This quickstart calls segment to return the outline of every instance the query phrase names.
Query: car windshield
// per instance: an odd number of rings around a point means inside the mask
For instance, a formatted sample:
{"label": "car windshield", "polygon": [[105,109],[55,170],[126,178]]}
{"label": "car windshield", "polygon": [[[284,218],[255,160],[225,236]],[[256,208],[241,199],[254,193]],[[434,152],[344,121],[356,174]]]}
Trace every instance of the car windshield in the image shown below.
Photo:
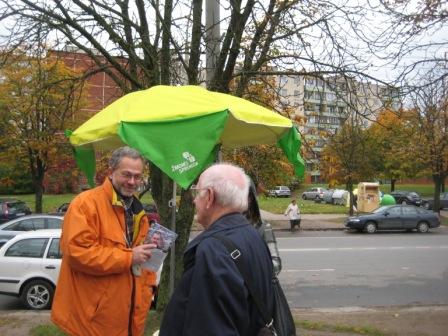
{"label": "car windshield", "polygon": [[388,206],[383,206],[379,208],[378,208],[371,213],[380,213],[385,211],[390,207]]}
{"label": "car windshield", "polygon": [[412,197],[419,197],[419,195],[415,192],[411,192],[408,194]]}

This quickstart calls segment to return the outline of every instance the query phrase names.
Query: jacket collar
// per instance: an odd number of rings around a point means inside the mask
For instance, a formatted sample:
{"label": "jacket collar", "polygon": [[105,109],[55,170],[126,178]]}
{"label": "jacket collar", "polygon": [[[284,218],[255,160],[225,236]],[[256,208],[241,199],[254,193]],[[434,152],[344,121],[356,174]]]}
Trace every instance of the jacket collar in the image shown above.
{"label": "jacket collar", "polygon": [[213,235],[225,232],[226,231],[245,226],[250,224],[244,216],[240,213],[230,213],[225,215],[221,217],[212,224],[208,229],[204,231],[198,236],[189,243],[186,248],[184,254],[193,248],[194,248],[203,240]]}
{"label": "jacket collar", "polygon": [[[110,199],[113,206],[123,207],[123,205],[120,198],[118,194],[115,190],[111,181],[109,177],[106,177],[105,180],[102,185],[105,191],[108,198]],[[143,207],[140,201],[136,195],[132,195],[133,199],[131,208],[132,208],[134,214],[137,214],[143,211]]]}

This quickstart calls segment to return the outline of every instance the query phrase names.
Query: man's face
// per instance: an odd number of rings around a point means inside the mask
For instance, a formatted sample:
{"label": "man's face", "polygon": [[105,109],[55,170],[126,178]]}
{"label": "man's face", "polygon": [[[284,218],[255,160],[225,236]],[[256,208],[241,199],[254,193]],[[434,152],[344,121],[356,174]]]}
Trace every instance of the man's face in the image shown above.
{"label": "man's face", "polygon": [[207,228],[209,224],[210,212],[207,206],[208,206],[210,189],[201,187],[201,178],[197,184],[196,191],[196,196],[194,199],[195,209],[196,207],[197,221],[205,228]]}
{"label": "man's face", "polygon": [[118,192],[122,195],[127,197],[132,196],[136,192],[139,185],[142,179],[143,167],[143,162],[139,159],[135,159],[124,157],[116,169],[110,173],[110,177],[113,185]]}

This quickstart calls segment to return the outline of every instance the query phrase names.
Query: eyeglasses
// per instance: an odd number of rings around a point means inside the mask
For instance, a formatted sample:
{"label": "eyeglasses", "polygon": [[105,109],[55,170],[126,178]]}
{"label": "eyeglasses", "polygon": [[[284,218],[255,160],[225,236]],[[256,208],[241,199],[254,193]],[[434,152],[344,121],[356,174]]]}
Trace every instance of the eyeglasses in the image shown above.
{"label": "eyeglasses", "polygon": [[200,191],[204,190],[208,190],[210,188],[200,188],[196,186],[198,185],[192,185],[190,188],[191,191],[194,198],[195,198],[199,195]]}
{"label": "eyeglasses", "polygon": [[130,180],[134,179],[134,181],[139,182],[143,179],[143,176],[140,174],[134,174],[124,171],[126,172],[120,172],[119,174],[123,179]]}

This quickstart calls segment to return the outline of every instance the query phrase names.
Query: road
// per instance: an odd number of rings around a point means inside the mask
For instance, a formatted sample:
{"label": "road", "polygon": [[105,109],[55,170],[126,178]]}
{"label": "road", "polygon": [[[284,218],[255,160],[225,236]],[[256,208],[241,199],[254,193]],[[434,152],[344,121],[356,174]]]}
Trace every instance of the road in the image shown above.
{"label": "road", "polygon": [[291,307],[304,308],[317,308],[359,306],[382,306],[416,304],[448,304],[448,229],[438,229],[428,234],[408,233],[381,233],[372,235],[349,233],[341,231],[303,231],[292,235],[285,232],[278,234],[278,242],[283,264],[283,270],[279,277]]}
{"label": "road", "polygon": [[[323,231],[277,232],[277,237],[283,264],[283,268],[280,279],[291,307],[300,308],[319,308],[357,306],[382,306],[416,304],[448,304],[448,229],[442,228],[426,234],[410,233],[380,233],[372,235],[349,233],[342,231]],[[0,310],[23,309],[18,298],[0,295]]]}

